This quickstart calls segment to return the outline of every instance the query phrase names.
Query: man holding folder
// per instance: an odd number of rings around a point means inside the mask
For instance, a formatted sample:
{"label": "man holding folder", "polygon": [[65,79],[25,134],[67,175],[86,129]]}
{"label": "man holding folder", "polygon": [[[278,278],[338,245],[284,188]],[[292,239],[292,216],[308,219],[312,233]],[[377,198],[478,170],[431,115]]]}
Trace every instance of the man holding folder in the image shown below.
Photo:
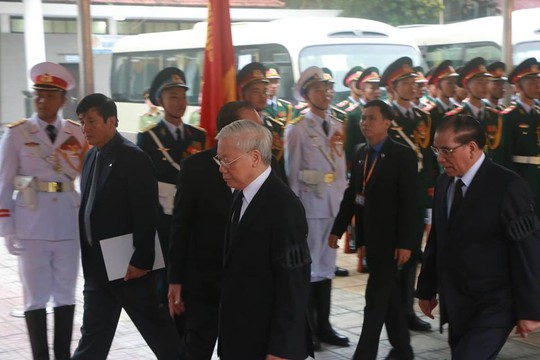
{"label": "man holding folder", "polygon": [[[173,323],[164,306],[160,308],[153,273],[155,241],[158,201],[155,171],[149,158],[143,151],[120,135],[116,130],[118,121],[115,103],[103,94],[93,94],[84,98],[76,108],[87,142],[94,146],[88,153],[84,162],[81,181],[82,201],[79,218],[83,270],[85,279],[84,290],[84,310],[81,339],[72,359],[106,359],[111,345],[122,308],[126,311],[158,359],[179,359],[179,340]],[[118,278],[109,274],[111,269],[107,262],[108,257],[118,258],[120,254],[112,255],[105,250],[104,244],[121,239],[127,242],[126,250],[134,251],[125,267],[125,276]]]}

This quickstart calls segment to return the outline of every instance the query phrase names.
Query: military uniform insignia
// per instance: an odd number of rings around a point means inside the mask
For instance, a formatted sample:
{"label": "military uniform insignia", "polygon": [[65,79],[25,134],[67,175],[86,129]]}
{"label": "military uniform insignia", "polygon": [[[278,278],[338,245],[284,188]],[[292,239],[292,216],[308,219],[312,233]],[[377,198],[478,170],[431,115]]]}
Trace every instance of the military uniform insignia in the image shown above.
{"label": "military uniform insignia", "polygon": [[81,149],[81,145],[77,139],[73,136],[71,136],[65,140],[60,146],[60,150],[65,151],[76,152]]}
{"label": "military uniform insignia", "polygon": [[23,118],[13,122],[6,125],[7,128],[13,128],[25,123],[28,120]]}
{"label": "military uniform insignia", "polygon": [[201,151],[203,147],[201,142],[199,142],[193,141],[186,149],[185,153],[188,155],[192,155],[197,153]]}
{"label": "military uniform insignia", "polygon": [[69,119],[65,119],[71,124],[79,127],[81,126],[80,122]]}
{"label": "military uniform insignia", "polygon": [[520,127],[518,128],[524,129],[528,129],[530,127],[529,124],[523,123],[522,123],[518,125]]}
{"label": "military uniform insignia", "polygon": [[342,101],[335,105],[338,107],[342,108],[348,105],[349,105],[349,101],[346,99]]}
{"label": "military uniform insignia", "polygon": [[505,115],[509,113],[515,109],[516,109],[516,106],[515,105],[511,105],[509,106],[502,111],[501,110],[501,114]]}
{"label": "military uniform insignia", "polygon": [[149,125],[139,130],[140,133],[143,133],[148,131],[152,129],[158,125],[156,124],[152,123],[154,124],[149,124]]}
{"label": "military uniform insignia", "polygon": [[160,135],[162,136],[166,136],[167,134],[167,132],[165,128],[163,126],[160,130]]}
{"label": "military uniform insignia", "polygon": [[344,141],[343,136],[341,132],[337,131],[332,135],[329,145],[330,143],[331,152],[332,156],[337,155],[338,157],[342,157],[343,155],[344,147],[343,149]]}
{"label": "military uniform insignia", "polygon": [[446,115],[446,116],[450,116],[458,114],[464,109],[463,106],[458,106],[458,107],[454,109],[447,112]]}

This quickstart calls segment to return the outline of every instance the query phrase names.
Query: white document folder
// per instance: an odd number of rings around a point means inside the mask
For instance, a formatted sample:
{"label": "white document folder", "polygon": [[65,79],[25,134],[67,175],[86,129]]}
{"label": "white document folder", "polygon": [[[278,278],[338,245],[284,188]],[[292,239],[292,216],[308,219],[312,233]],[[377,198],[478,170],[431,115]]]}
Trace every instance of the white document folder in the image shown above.
{"label": "white document folder", "polygon": [[[111,281],[123,278],[127,272],[128,266],[135,249],[133,246],[133,233],[123,235],[106,239],[100,240],[101,247],[105,265],[109,281]],[[156,233],[155,242],[155,257],[153,266],[153,270],[161,269],[165,267],[164,257],[157,234]]]}

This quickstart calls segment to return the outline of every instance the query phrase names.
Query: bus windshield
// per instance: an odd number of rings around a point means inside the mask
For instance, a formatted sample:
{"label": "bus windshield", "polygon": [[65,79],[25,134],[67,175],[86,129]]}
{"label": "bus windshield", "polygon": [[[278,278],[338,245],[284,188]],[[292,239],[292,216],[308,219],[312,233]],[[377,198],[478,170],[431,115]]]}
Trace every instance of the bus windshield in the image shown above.
{"label": "bus windshield", "polygon": [[401,56],[407,56],[411,58],[415,64],[420,64],[421,60],[417,50],[411,46],[392,44],[334,44],[332,45],[322,45],[306,47],[300,52],[299,59],[299,68],[303,70],[311,66],[327,67],[332,70],[333,77],[336,82],[334,87],[337,92],[348,91],[343,85],[341,80],[352,67],[358,65],[366,68],[372,66],[376,66],[382,73],[387,66]]}
{"label": "bus windshield", "polygon": [[515,64],[518,64],[530,57],[535,57],[536,59],[540,59],[540,41],[532,41],[528,42],[525,42],[517,44],[514,47],[513,59]]}

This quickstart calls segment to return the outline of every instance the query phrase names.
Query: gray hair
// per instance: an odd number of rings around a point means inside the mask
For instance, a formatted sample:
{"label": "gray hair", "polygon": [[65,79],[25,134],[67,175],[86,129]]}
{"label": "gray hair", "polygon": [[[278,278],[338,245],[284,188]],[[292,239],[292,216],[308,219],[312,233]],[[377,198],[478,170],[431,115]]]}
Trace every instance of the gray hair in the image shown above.
{"label": "gray hair", "polygon": [[226,126],[217,134],[216,139],[217,140],[228,138],[236,138],[236,142],[235,147],[239,150],[245,152],[253,150],[258,150],[261,154],[262,160],[264,164],[269,165],[271,164],[272,154],[271,150],[272,146],[272,135],[270,131],[261,125],[249,120],[237,120]]}

